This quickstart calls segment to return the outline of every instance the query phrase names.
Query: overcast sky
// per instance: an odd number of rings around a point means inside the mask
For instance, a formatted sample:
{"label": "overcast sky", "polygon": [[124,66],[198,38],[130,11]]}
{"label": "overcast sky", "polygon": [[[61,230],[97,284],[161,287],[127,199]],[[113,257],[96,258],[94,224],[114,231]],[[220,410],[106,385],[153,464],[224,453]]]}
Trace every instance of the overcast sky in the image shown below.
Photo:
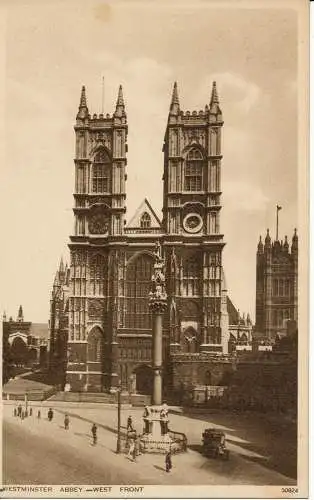
{"label": "overcast sky", "polygon": [[273,237],[275,230],[276,203],[284,207],[280,214],[280,238],[287,234],[290,242],[297,218],[297,16],[293,10],[273,9],[235,9],[213,8],[209,2],[193,3],[195,7],[159,2],[102,4],[98,2],[33,2],[26,6],[19,2],[8,8],[6,29],[5,130],[5,157],[0,194],[2,229],[0,308],[16,318],[19,303],[23,305],[26,321],[43,322],[49,318],[49,295],[60,256],[68,259],[67,239],[73,231],[74,148],[75,140],[73,128],[82,84],[86,85],[90,113],[101,112],[101,79],[105,78],[105,112],[113,112],[119,84],[123,85],[129,128],[128,145],[127,215],[129,220],[142,198],[147,197],[159,215],[162,207],[162,146],[173,82],[178,81],[181,110],[203,109],[209,103],[212,80],[216,79],[225,123],[223,128],[222,201],[221,229],[226,241],[223,258],[229,294],[236,307],[255,316],[255,260],[258,237],[269,227]]}

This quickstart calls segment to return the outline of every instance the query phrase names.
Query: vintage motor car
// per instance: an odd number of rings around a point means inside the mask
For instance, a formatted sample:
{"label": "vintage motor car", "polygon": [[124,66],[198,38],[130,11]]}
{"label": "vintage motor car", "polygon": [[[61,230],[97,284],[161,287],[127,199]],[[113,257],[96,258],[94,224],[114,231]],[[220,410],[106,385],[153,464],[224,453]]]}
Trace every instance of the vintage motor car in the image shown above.
{"label": "vintage motor car", "polygon": [[222,458],[228,461],[230,452],[226,447],[226,442],[225,433],[218,429],[213,428],[209,428],[204,431],[202,435],[202,453],[206,456],[216,458]]}

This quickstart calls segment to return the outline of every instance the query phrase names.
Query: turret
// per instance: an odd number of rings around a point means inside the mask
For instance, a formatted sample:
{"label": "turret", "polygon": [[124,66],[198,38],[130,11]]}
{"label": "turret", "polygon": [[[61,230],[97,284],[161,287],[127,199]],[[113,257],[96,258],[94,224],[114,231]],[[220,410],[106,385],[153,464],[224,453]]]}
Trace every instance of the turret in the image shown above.
{"label": "turret", "polygon": [[171,101],[169,114],[171,115],[175,115],[179,114],[180,110],[179,98],[178,93],[177,82],[174,83],[174,84],[172,96]]}

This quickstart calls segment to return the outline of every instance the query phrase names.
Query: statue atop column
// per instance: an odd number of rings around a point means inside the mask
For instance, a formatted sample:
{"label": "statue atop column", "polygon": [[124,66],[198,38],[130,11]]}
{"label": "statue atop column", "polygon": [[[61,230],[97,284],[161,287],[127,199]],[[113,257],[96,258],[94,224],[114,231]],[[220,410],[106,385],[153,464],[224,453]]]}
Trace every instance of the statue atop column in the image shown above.
{"label": "statue atop column", "polygon": [[151,279],[152,283],[152,288],[149,294],[149,306],[152,312],[159,313],[163,313],[167,306],[167,294],[165,288],[165,281],[164,268],[165,262],[161,254],[161,246],[159,240],[155,246],[154,257],[155,260],[154,265],[154,273]]}

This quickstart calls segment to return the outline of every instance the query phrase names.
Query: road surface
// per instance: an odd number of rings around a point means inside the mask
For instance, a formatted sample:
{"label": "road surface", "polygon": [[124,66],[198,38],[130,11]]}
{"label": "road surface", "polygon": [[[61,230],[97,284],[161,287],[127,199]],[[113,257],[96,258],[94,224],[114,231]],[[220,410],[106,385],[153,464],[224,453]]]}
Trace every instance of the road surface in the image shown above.
{"label": "road surface", "polygon": [[[12,415],[12,407],[5,405],[3,443],[4,447],[3,468],[3,484],[91,484],[95,485],[126,484],[198,484],[233,485],[240,484],[263,485],[284,485],[295,484],[294,480],[262,466],[251,455],[249,460],[233,446],[231,458],[228,462],[204,458],[198,451],[191,450],[172,459],[174,467],[170,475],[164,472],[164,455],[141,455],[135,464],[127,459],[124,454],[116,455],[116,434],[107,428],[98,426],[98,443],[96,447],[91,446],[90,423],[85,417],[81,418],[70,417],[70,430],[65,432],[63,425],[64,414],[56,412],[52,424],[43,417],[39,422],[34,414],[23,421]],[[102,408],[102,415],[111,413]]]}

